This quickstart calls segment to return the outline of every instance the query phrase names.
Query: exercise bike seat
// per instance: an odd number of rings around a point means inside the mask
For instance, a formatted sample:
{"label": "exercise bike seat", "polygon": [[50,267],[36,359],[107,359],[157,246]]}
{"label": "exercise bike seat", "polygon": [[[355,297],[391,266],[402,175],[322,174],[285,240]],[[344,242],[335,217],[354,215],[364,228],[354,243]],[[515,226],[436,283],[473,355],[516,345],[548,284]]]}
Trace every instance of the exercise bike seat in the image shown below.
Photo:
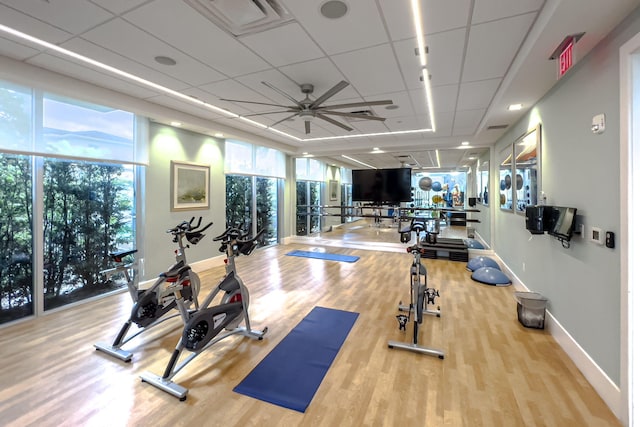
{"label": "exercise bike seat", "polygon": [[137,249],[133,249],[131,250],[121,251],[117,252],[109,253],[110,258],[115,262],[122,262],[122,259],[127,256],[133,254],[137,252]]}
{"label": "exercise bike seat", "polygon": [[177,277],[181,276],[184,272],[188,271],[192,268],[188,265],[184,265],[182,261],[172,267],[172,269],[167,271],[160,274],[159,277],[164,277],[168,279]]}

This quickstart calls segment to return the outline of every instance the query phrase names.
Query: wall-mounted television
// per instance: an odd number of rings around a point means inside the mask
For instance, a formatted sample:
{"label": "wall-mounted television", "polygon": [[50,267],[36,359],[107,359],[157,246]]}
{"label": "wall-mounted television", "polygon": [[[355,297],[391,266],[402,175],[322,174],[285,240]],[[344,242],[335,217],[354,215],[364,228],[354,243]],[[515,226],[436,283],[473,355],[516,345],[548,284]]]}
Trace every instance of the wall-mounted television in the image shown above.
{"label": "wall-mounted television", "polygon": [[352,201],[394,204],[412,201],[411,176],[411,168],[394,168],[390,169],[370,169],[352,170]]}
{"label": "wall-mounted television", "polygon": [[577,208],[551,206],[549,213],[551,217],[550,222],[550,226],[548,234],[552,235],[559,239],[567,242],[570,241],[575,225]]}

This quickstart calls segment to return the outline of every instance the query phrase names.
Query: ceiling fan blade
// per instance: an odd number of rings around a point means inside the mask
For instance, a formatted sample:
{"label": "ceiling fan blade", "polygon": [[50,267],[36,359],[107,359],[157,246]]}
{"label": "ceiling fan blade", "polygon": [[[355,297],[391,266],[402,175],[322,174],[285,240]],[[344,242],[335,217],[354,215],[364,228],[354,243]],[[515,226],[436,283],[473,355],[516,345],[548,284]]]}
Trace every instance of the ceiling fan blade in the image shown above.
{"label": "ceiling fan blade", "polygon": [[331,97],[338,93],[340,91],[347,87],[349,83],[343,80],[331,88],[322,95],[315,100],[310,106],[311,109],[317,108],[321,104]]}
{"label": "ceiling fan blade", "polygon": [[329,117],[319,113],[315,113],[317,114],[315,116],[330,123],[334,125],[342,128],[348,131],[352,131],[353,129],[352,128]]}
{"label": "ceiling fan blade", "polygon": [[298,107],[292,106],[288,106],[279,104],[267,103],[250,101],[238,100],[230,99],[220,98],[221,101],[233,102],[238,103],[245,103],[262,105],[273,106],[284,108],[296,108]]}
{"label": "ceiling fan blade", "polygon": [[270,88],[293,102],[298,106],[300,106],[301,105],[299,101],[295,99],[283,91],[267,82],[263,81],[261,83],[266,86]]}
{"label": "ceiling fan blade", "polygon": [[294,111],[297,115],[297,110],[291,109],[286,110],[272,111],[258,113],[246,114],[240,115],[243,117],[259,116],[264,115],[273,114],[290,113],[294,113]]}
{"label": "ceiling fan blade", "polygon": [[303,122],[305,123],[305,134],[309,134],[311,130],[310,127],[311,129],[310,123],[312,122],[308,121]]}
{"label": "ceiling fan blade", "polygon": [[349,117],[359,119],[373,120],[380,121],[384,121],[387,119],[385,118],[376,116],[372,116],[364,114],[350,113],[334,111],[324,110],[325,109],[321,110],[322,114],[327,114],[340,116],[345,117]]}
{"label": "ceiling fan blade", "polygon": [[269,127],[273,127],[277,125],[298,115],[297,111],[296,113],[295,113],[280,120],[276,122],[269,126]]}
{"label": "ceiling fan blade", "polygon": [[387,105],[393,104],[393,100],[383,100],[379,101],[369,101],[350,103],[341,104],[333,105],[327,105],[319,108],[326,109],[336,109],[360,107],[370,106]]}

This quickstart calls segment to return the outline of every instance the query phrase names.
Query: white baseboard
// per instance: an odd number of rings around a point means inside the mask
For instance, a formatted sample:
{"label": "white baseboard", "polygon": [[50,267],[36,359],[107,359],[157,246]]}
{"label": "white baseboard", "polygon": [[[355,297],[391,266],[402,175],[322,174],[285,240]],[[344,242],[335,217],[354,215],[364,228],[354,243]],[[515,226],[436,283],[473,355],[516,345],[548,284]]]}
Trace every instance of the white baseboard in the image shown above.
{"label": "white baseboard", "polygon": [[[618,419],[622,419],[623,415],[622,394],[620,389],[595,362],[589,355],[573,338],[567,331],[548,310],[546,310],[545,321],[545,328],[579,369],[598,394],[605,402]],[[500,258],[496,257],[504,271],[512,280],[513,286],[519,291],[531,291]]]}

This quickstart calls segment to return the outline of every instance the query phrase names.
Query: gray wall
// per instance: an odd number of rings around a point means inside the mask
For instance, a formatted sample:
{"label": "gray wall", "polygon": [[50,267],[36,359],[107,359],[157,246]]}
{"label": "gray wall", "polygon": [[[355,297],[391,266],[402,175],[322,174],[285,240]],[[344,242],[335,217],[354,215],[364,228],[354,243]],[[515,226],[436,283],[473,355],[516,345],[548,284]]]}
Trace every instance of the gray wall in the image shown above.
{"label": "gray wall", "polygon": [[[172,127],[151,123],[149,131],[149,166],[145,168],[144,187],[143,193],[145,210],[141,215],[141,221],[144,232],[143,244],[144,268],[143,281],[155,278],[159,273],[164,271],[175,261],[174,250],[177,246],[171,240],[171,235],[165,232],[184,220],[188,220],[193,217],[203,216],[203,224],[213,221],[214,225],[206,231],[206,237],[197,245],[193,245],[185,252],[190,263],[218,256],[218,246],[211,241],[212,237],[223,232],[225,228],[225,187],[224,164],[224,142],[215,138]],[[175,212],[170,210],[171,160],[210,165],[210,208],[203,210],[179,211]]]}
{"label": "gray wall", "polygon": [[[542,153],[541,176],[542,189],[548,196],[547,204],[576,207],[586,230],[596,227],[619,234],[620,226],[620,213],[619,166],[619,47],[640,31],[640,10],[637,10],[572,70],[515,126],[496,144],[497,153],[537,122],[542,122]],[[567,250],[555,239],[547,235],[531,236],[525,229],[523,215],[504,212],[493,206],[492,212],[495,216],[495,240],[493,247],[499,256],[528,288],[540,292],[549,299],[548,310],[615,384],[620,385],[620,351],[621,347],[620,318],[620,250],[599,246],[575,234]],[[600,113],[606,114],[607,128],[602,135],[594,135],[590,128],[593,116]],[[492,168],[494,182],[497,175],[495,160]]]}

